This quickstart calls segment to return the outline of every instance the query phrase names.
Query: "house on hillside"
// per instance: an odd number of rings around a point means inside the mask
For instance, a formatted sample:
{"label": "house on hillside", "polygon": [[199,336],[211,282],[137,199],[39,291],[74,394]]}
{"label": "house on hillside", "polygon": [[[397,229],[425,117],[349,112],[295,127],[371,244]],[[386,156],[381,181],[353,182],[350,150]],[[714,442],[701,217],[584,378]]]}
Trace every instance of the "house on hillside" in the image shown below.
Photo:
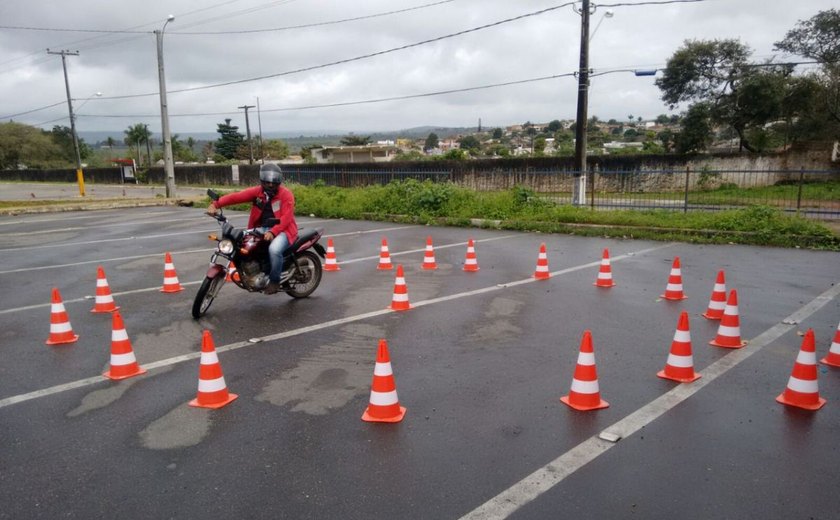
{"label": "house on hillside", "polygon": [[390,145],[366,145],[364,146],[351,146],[323,147],[311,149],[311,157],[318,163],[350,163],[373,162],[391,162],[399,150],[396,146]]}

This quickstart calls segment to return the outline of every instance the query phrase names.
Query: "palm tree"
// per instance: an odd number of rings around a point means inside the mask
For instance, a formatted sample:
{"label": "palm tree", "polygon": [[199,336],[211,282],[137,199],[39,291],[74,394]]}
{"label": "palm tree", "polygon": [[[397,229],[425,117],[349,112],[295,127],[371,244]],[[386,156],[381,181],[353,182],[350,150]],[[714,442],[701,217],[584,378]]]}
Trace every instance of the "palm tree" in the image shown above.
{"label": "palm tree", "polygon": [[140,147],[143,142],[147,142],[151,135],[146,125],[140,123],[130,126],[124,131],[125,137],[124,142],[131,147],[132,145],[136,146],[137,160],[138,167],[141,163]]}

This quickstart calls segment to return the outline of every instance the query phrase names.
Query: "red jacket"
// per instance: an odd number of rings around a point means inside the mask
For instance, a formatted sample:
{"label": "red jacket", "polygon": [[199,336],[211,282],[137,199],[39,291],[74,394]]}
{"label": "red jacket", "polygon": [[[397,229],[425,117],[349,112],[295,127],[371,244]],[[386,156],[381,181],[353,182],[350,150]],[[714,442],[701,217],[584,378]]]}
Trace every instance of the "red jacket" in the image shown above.
{"label": "red jacket", "polygon": [[[275,218],[279,219],[279,223],[270,229],[273,235],[277,236],[282,232],[286,234],[290,245],[294,243],[297,238],[298,230],[294,215],[295,200],[291,191],[282,185],[278,187],[277,194],[270,200]],[[258,185],[233,193],[222,196],[214,205],[221,207],[245,203],[252,203],[248,224],[249,228],[259,227],[262,211],[254,202],[259,198],[265,203],[267,198],[262,187]]]}

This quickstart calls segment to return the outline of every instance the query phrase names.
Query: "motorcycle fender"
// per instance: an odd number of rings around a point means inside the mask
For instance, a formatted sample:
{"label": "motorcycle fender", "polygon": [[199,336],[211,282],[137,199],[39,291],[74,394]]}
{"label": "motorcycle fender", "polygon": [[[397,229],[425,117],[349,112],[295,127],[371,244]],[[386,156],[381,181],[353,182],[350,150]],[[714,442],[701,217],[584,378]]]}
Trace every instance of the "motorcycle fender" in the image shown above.
{"label": "motorcycle fender", "polygon": [[206,277],[210,278],[214,278],[220,275],[224,275],[225,271],[224,267],[220,265],[216,264],[212,264],[208,269],[207,274],[206,272]]}
{"label": "motorcycle fender", "polygon": [[318,254],[320,256],[323,258],[327,258],[325,256],[326,252],[324,248],[321,244],[316,242],[312,247]]}

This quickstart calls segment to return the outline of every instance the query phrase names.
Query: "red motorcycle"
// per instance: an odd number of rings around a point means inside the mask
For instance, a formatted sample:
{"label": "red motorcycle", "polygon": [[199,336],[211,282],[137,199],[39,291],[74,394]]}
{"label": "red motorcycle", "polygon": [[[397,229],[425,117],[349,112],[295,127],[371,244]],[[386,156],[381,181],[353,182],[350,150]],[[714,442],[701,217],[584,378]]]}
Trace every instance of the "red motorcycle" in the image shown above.
{"label": "red motorcycle", "polygon": [[[218,214],[213,216],[221,226],[221,236],[210,235],[210,239],[218,242],[217,247],[210,259],[210,266],[195,298],[192,309],[192,316],[197,319],[205,314],[225,283],[227,272],[232,271],[230,279],[235,285],[250,292],[262,292],[269,282],[270,262],[268,251],[269,242],[263,238],[263,234],[251,229],[238,229],[231,225],[220,209]],[[323,233],[323,229],[299,229],[298,239],[284,252],[284,270],[281,276],[281,290],[295,298],[305,298],[314,292],[320,283],[322,276],[322,267],[321,258],[325,258],[325,249],[318,243]],[[209,189],[206,194],[214,201],[218,200],[220,195]],[[269,225],[275,225],[277,220],[273,218]],[[235,266],[235,272],[230,268],[232,262]]]}

